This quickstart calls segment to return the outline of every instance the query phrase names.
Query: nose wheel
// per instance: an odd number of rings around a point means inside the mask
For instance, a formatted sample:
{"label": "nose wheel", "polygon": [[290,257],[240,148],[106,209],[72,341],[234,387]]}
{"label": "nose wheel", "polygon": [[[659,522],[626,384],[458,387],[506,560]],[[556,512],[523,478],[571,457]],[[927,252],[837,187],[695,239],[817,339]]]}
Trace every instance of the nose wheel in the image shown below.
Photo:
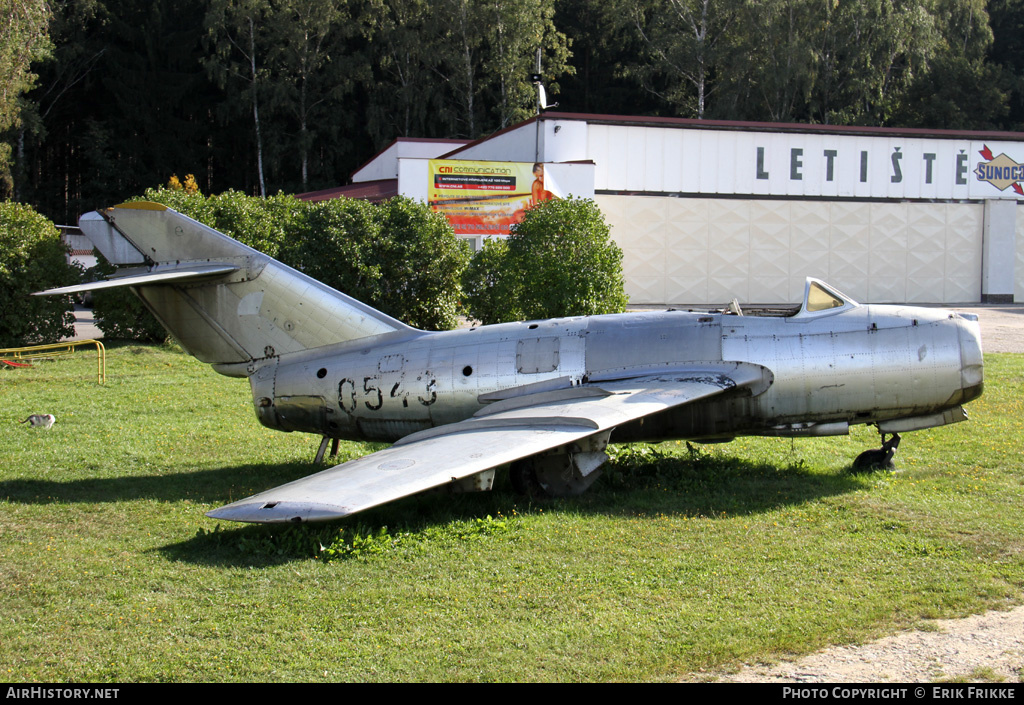
{"label": "nose wheel", "polygon": [[901,439],[898,433],[893,433],[887,441],[886,434],[882,432],[882,448],[874,449],[863,452],[853,461],[853,470],[863,472],[878,469],[894,469],[893,457]]}

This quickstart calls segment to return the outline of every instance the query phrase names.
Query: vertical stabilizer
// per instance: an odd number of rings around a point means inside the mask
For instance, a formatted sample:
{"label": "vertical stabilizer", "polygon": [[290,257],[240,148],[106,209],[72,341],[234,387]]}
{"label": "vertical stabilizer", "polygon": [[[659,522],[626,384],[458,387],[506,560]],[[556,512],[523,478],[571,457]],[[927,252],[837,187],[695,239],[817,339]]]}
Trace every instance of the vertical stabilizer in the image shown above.
{"label": "vertical stabilizer", "polygon": [[231,238],[160,204],[137,201],[90,213],[81,217],[80,226],[100,252],[120,269],[114,279],[123,286],[129,286],[187,351],[207,363],[228,366],[336,343],[414,329]]}

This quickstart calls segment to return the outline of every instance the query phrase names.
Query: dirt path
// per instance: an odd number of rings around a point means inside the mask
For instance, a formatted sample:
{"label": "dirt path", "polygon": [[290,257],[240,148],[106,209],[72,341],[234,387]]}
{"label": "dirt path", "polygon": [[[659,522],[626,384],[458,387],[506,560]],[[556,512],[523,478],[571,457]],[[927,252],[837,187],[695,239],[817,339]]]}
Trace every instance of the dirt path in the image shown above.
{"label": "dirt path", "polygon": [[1005,612],[993,612],[955,620],[938,620],[928,623],[928,629],[905,632],[863,645],[836,647],[801,658],[772,665],[748,665],[735,674],[703,674],[721,682],[853,683],[900,682],[932,682],[957,678],[983,682],[1002,681],[1014,683],[1024,681],[1024,605]]}

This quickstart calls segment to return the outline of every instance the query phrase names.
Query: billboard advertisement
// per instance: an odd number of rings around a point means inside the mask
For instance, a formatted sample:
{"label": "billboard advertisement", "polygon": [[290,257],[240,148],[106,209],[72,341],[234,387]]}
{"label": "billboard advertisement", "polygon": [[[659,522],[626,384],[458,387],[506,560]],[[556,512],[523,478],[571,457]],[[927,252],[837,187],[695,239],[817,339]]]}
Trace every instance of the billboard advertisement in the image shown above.
{"label": "billboard advertisement", "polygon": [[525,210],[541,202],[557,196],[544,185],[544,164],[513,162],[496,162],[457,160],[429,160],[429,174],[428,203],[434,211],[443,213],[449,220],[456,234],[463,237],[483,237],[508,236],[512,225],[521,221]]}

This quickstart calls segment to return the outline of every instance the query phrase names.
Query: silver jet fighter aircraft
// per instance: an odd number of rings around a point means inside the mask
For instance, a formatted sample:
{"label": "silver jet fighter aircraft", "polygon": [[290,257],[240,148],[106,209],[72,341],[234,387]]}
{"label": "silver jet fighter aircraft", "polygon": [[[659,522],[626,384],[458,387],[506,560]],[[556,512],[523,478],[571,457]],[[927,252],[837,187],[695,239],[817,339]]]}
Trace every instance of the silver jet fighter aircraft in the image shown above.
{"label": "silver jet fighter aircraft", "polygon": [[976,317],[939,309],[859,304],[819,280],[807,279],[803,303],[791,309],[744,314],[735,303],[728,312],[663,311],[519,322],[439,332],[418,331],[163,205],[139,201],[83,215],[80,227],[118,271],[112,280],[42,292],[55,294],[129,285],[186,350],[224,375],[249,378],[258,421],[273,429],[313,433],[328,439],[393,440],[392,447],[210,511],[208,517],[247,522],[295,522],[331,520],[444,484],[463,490],[490,490],[496,468],[509,467],[514,486],[523,492],[568,495],[582,493],[598,476],[608,442],[677,440],[724,441],[739,435],[818,436],[847,434],[851,424],[876,424],[884,445],[862,455],[859,464],[888,463],[901,433],[965,420],[963,404],[981,395],[983,384],[982,353]]}

